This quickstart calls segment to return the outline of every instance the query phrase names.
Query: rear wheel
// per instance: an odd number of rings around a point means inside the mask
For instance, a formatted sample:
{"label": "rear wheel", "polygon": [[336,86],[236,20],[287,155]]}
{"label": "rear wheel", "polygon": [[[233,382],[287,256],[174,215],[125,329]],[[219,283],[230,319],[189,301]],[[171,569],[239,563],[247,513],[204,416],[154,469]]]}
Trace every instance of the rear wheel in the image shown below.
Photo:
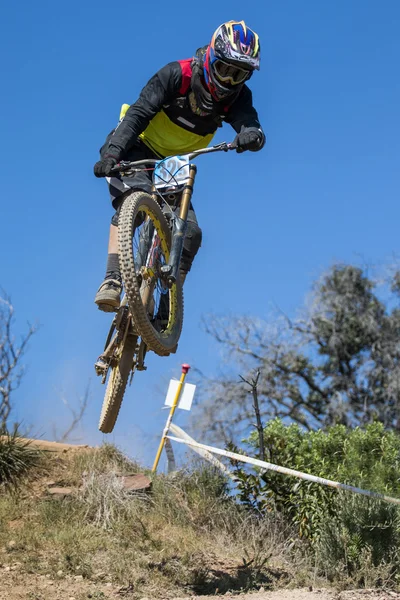
{"label": "rear wheel", "polygon": [[111,433],[115,425],[124,395],[127,383],[133,364],[133,360],[137,343],[137,335],[128,334],[120,344],[120,346],[116,351],[116,355],[109,370],[107,386],[103,403],[99,424],[99,430],[105,433]]}
{"label": "rear wheel", "polygon": [[161,275],[161,267],[168,263],[171,244],[171,232],[165,217],[158,203],[147,192],[131,192],[125,199],[119,213],[118,230],[120,265],[126,294],[137,332],[141,336],[148,348],[160,355],[167,355],[175,351],[181,333],[183,320],[183,297],[180,279],[168,289],[165,280]]}

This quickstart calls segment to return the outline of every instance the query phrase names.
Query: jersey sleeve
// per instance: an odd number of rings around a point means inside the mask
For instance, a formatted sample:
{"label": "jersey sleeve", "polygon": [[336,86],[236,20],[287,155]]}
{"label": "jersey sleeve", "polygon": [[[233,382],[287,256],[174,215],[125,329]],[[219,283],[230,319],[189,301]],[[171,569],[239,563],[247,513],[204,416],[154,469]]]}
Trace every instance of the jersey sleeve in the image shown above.
{"label": "jersey sleeve", "polygon": [[228,110],[225,121],[231,125],[238,134],[241,131],[242,127],[248,128],[249,127],[254,127],[260,130],[264,137],[264,133],[260,124],[257,112],[253,105],[252,94],[251,90],[246,86],[244,86],[241,92],[235,101]]}
{"label": "jersey sleeve", "polygon": [[148,82],[141,92],[137,101],[129,107],[124,118],[119,124],[110,138],[106,152],[119,159],[133,146],[136,141],[138,136],[144,131],[152,118],[162,109],[163,105],[171,101],[179,92],[182,82],[182,70],[179,62],[173,62],[168,64],[157,72]]}

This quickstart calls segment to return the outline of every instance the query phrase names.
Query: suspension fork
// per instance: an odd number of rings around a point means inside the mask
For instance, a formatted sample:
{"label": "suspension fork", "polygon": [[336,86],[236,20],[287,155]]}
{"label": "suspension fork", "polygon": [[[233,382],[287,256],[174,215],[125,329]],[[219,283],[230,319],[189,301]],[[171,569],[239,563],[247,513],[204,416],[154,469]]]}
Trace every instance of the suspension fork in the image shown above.
{"label": "suspension fork", "polygon": [[189,178],[183,189],[180,208],[179,216],[174,216],[173,221],[171,250],[168,264],[161,268],[162,273],[166,276],[168,287],[171,288],[176,281],[178,276],[180,260],[182,255],[183,245],[187,228],[187,218],[193,192],[196,173],[197,169],[196,165],[191,164],[189,170]]}

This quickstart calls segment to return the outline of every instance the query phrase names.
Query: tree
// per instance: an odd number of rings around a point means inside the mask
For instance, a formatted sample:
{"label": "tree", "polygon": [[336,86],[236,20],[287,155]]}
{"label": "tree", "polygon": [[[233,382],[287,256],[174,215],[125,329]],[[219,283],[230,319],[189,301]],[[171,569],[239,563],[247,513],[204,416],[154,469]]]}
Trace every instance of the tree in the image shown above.
{"label": "tree", "polygon": [[[400,273],[396,272],[386,281],[375,281],[359,268],[351,265],[334,265],[314,286],[308,304],[299,317],[293,320],[282,315],[271,322],[249,317],[212,318],[205,321],[205,329],[224,349],[234,370],[247,380],[253,380],[255,372],[259,371],[258,392],[261,418],[265,420],[278,417],[300,424],[309,430],[339,423],[350,426],[379,421],[387,428],[400,429]],[[210,439],[227,442],[248,434],[254,415],[247,389],[238,385],[237,377],[227,376],[208,380],[203,389],[203,397],[197,408],[196,426]]]}
{"label": "tree", "polygon": [[17,389],[20,384],[24,371],[21,360],[31,336],[35,333],[36,329],[34,326],[29,326],[26,334],[17,343],[13,333],[13,325],[14,309],[11,303],[10,298],[4,295],[0,300],[0,428],[4,429],[6,425],[12,409],[11,397],[13,392]]}

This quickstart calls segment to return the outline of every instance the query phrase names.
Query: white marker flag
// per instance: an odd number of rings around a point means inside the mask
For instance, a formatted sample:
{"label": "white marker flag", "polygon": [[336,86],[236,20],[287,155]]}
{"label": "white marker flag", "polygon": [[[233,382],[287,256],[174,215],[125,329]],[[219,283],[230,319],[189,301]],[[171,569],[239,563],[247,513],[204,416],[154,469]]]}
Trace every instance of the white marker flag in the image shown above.
{"label": "white marker flag", "polygon": [[[177,408],[190,411],[196,387],[196,385],[192,384],[184,383],[183,387]],[[178,389],[179,381],[171,378],[166,398],[165,405],[171,407],[172,405]]]}

